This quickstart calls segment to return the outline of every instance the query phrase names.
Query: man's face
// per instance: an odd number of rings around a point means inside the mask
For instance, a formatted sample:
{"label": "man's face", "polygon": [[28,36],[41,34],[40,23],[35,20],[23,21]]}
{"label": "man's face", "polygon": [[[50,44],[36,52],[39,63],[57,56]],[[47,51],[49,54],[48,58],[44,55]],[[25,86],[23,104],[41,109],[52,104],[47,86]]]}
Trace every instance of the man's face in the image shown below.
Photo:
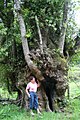
{"label": "man's face", "polygon": [[30,81],[33,83],[35,83],[35,78],[34,78]]}

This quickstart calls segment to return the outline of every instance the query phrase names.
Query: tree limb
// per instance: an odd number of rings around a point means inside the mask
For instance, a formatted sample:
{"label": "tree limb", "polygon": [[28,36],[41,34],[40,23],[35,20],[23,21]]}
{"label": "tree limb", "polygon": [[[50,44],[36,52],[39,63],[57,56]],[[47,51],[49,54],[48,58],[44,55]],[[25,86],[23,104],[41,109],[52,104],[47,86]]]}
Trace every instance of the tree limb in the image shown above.
{"label": "tree limb", "polygon": [[26,35],[26,30],[24,20],[22,16],[21,11],[19,0],[15,0],[16,8],[18,19],[21,33],[21,37],[23,50],[26,62],[28,65],[31,71],[36,77],[39,81],[45,80],[44,79],[44,78],[41,73],[41,72],[33,62],[30,58],[29,54],[29,50],[27,38],[25,37]]}
{"label": "tree limb", "polygon": [[68,6],[69,0],[65,0],[63,8],[63,18],[61,32],[59,42],[59,46],[60,54],[63,55],[64,45],[66,33],[67,25],[68,15],[67,17],[68,13]]}
{"label": "tree limb", "polygon": [[40,40],[40,48],[42,55],[43,53],[43,48],[42,37],[39,25],[39,21],[37,16],[35,16],[36,23],[38,30],[38,32]]}

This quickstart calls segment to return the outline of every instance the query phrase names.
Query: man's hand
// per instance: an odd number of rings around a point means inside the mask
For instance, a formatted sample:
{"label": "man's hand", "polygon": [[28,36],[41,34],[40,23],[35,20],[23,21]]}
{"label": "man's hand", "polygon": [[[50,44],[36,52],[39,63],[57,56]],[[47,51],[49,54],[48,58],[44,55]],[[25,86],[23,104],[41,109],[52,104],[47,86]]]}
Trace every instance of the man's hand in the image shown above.
{"label": "man's hand", "polygon": [[30,95],[27,89],[26,88],[26,92],[29,98],[30,98]]}
{"label": "man's hand", "polygon": [[30,94],[28,92],[28,96],[30,99]]}

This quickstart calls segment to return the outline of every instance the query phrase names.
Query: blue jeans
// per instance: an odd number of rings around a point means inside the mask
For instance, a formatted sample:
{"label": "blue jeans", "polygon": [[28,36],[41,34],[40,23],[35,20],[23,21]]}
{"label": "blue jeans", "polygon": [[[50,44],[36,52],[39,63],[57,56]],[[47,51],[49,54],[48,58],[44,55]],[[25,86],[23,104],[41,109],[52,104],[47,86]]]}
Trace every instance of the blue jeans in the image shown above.
{"label": "blue jeans", "polygon": [[38,98],[36,92],[29,92],[30,94],[30,104],[29,105],[30,109],[34,109],[32,108],[37,109],[38,107]]}

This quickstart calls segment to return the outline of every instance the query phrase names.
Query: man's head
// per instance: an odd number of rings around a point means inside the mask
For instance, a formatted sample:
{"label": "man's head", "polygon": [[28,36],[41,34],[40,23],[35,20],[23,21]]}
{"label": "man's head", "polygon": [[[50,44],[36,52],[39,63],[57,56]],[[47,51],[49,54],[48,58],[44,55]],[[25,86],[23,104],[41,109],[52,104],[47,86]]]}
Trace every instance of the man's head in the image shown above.
{"label": "man's head", "polygon": [[35,83],[35,77],[34,76],[30,76],[29,80],[31,81],[29,82]]}

